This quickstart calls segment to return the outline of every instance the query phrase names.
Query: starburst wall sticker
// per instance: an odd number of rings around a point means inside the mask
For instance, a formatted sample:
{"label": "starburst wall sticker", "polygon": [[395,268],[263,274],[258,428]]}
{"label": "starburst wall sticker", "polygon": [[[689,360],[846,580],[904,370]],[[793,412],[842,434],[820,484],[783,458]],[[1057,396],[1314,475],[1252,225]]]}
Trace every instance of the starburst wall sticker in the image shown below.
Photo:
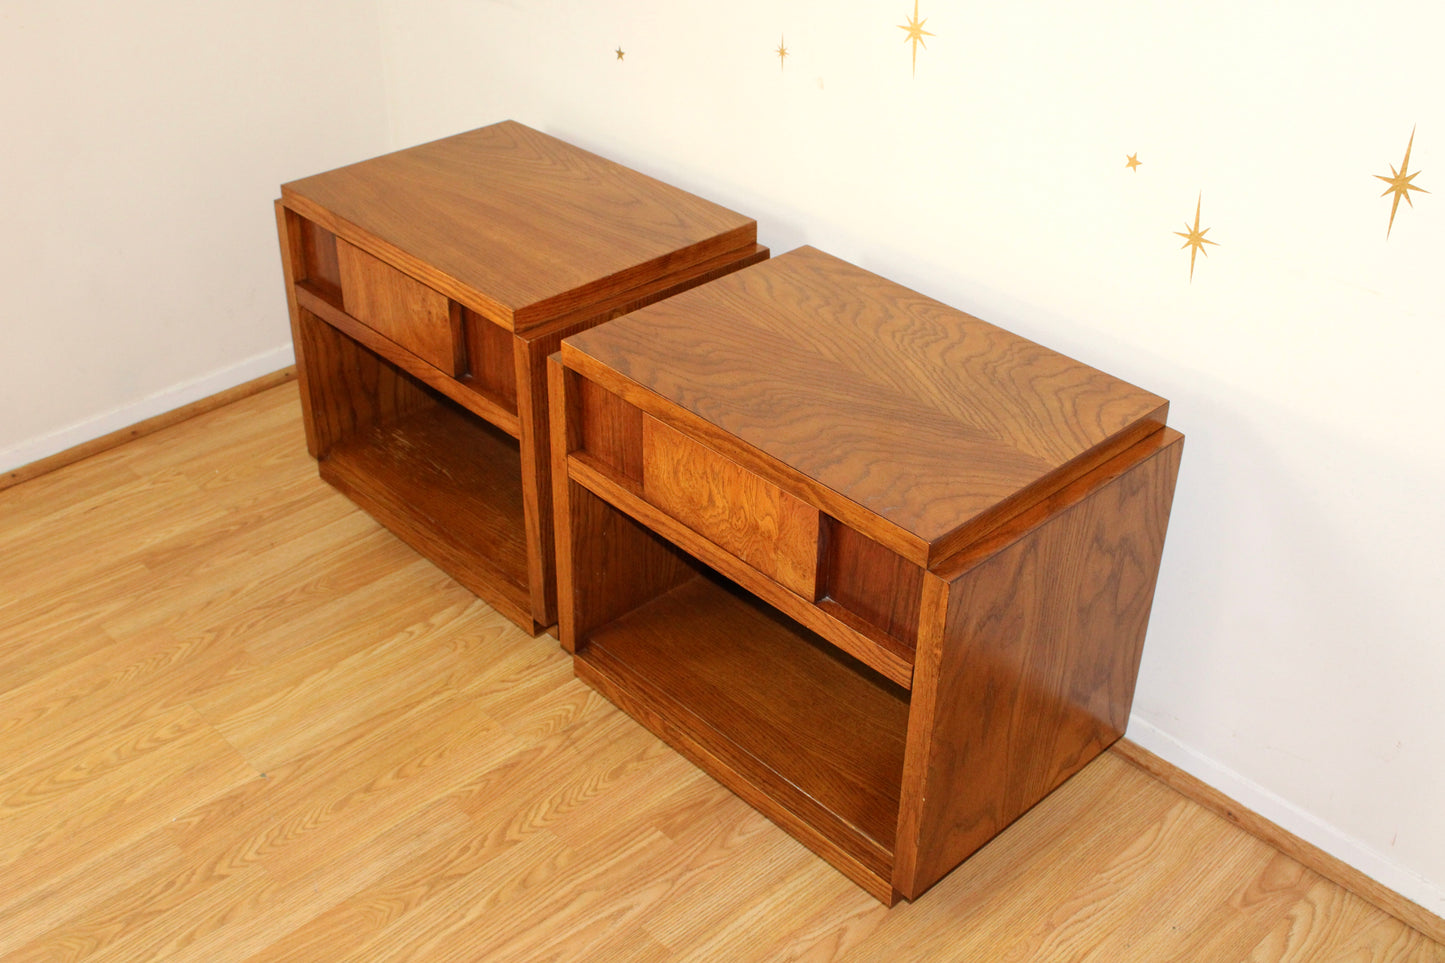
{"label": "starburst wall sticker", "polygon": [[918,0],[915,0],[913,14],[906,24],[896,25],[906,33],[905,42],[912,44],[912,65],[914,77],[916,74],[916,59],[919,45],[923,45],[925,50],[927,49],[923,37],[928,36],[936,36],[931,32],[924,30],[923,26],[926,20],[918,18]]}
{"label": "starburst wall sticker", "polygon": [[785,38],[780,34],[780,43],[774,52],[779,59],[780,63],[780,72],[784,69],[786,57],[790,54],[785,44]]}
{"label": "starburst wall sticker", "polygon": [[1392,163],[1390,166],[1391,176],[1373,175],[1390,186],[1379,196],[1394,195],[1389,222],[1387,226],[1387,240],[1393,227],[1393,222],[1397,213],[1399,200],[1403,197],[1412,209],[1413,205],[1409,192],[1416,191],[1423,193],[1431,193],[1411,182],[1420,173],[1417,169],[1413,174],[1408,171],[1415,130],[1412,126],[1411,134],[1398,172]]}
{"label": "starburst wall sticker", "polygon": [[1191,253],[1190,262],[1190,278],[1191,284],[1195,266],[1197,253],[1203,252],[1207,258],[1208,253],[1204,245],[1218,245],[1218,242],[1204,238],[1211,228],[1200,228],[1200,220],[1202,201],[1202,190],[1197,199],[1194,223],[1192,227],[1186,222],[1184,232],[1173,232],[1178,236],[1184,238],[1185,242],[1180,249],[1189,248]]}

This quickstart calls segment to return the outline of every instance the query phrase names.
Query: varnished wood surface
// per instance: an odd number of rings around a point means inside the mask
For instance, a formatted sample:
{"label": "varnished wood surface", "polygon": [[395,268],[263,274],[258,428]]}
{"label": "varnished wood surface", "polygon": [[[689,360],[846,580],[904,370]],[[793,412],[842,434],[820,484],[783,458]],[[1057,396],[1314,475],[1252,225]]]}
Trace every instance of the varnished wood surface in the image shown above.
{"label": "varnished wood surface", "polygon": [[340,240],[337,244],[343,310],[450,376],[459,377],[465,373],[467,364],[460,313],[446,297],[350,243]]}
{"label": "varnished wood surface", "polygon": [[718,580],[698,577],[591,633],[579,651],[581,661],[592,661],[595,648],[603,649],[619,675],[650,687],[687,729],[708,729],[703,741],[725,742],[750,758],[774,796],[783,790],[771,784],[786,782],[875,842],[886,853],[893,849],[907,720],[907,692],[863,671],[830,645],[738,589]]}
{"label": "varnished wood surface", "polygon": [[[377,365],[399,370],[445,395],[515,438],[522,434],[515,386],[509,395],[476,378],[453,379],[319,297],[309,285],[298,285],[294,294],[303,313],[299,341],[312,369],[302,385],[314,382],[313,420],[344,425],[358,413],[385,406],[386,380],[369,373]],[[334,329],[329,331],[311,330],[317,326]],[[515,336],[505,333],[509,344]]]}
{"label": "varnished wood surface", "polygon": [[[537,631],[556,622],[556,608],[545,360],[565,336],[767,258],[752,220],[515,123],[506,122],[286,184],[275,206],[282,261],[300,376],[309,450],[320,459],[350,433],[403,413],[419,381],[519,440],[520,514],[512,521],[524,534],[527,599],[519,605],[510,581],[494,579],[487,554],[508,548],[433,536],[437,527],[407,518],[404,502],[387,496],[385,480],[369,488],[384,498],[367,502],[381,520],[527,629]],[[366,478],[333,472],[328,477],[355,494],[367,492]],[[460,447],[469,443],[463,431],[452,441]]]}
{"label": "varnished wood surface", "polygon": [[595,459],[612,474],[640,495],[643,478],[643,416],[640,410],[590,380],[572,375],[566,376],[575,387],[576,397],[568,428],[576,437],[562,452],[578,449]]}
{"label": "varnished wood surface", "polygon": [[[804,248],[564,341],[563,416],[577,423],[557,435],[571,480],[913,693],[902,697],[894,736],[906,735],[905,766],[887,775],[880,766],[856,773],[887,799],[897,832],[865,831],[881,848],[870,855],[831,814],[852,817],[808,788],[797,800],[783,762],[792,752],[803,769],[826,770],[839,756],[809,757],[811,729],[854,706],[844,683],[814,674],[756,700],[755,715],[773,726],[761,740],[751,718],[716,707],[722,690],[751,691],[759,674],[786,678],[789,659],[807,657],[785,637],[720,664],[705,686],[677,673],[700,640],[746,635],[743,626],[714,632],[722,610],[694,620],[662,584],[643,607],[585,635],[566,627],[609,621],[584,609],[602,596],[593,567],[569,565],[571,615],[564,620],[563,645],[578,655],[579,673],[682,749],[882,900],[913,899],[1118,739],[1127,719],[1172,500],[1182,436],[1161,424],[1168,405],[1160,398],[817,251]],[[588,657],[589,638],[610,658],[632,645],[668,656],[640,657],[617,669]],[[575,552],[605,533],[593,517],[576,519],[566,540]],[[777,748],[759,776],[746,772],[754,744]],[[627,587],[626,598],[649,598],[646,583]],[[630,466],[632,448],[640,448],[640,486]],[[630,408],[640,412],[640,445],[631,429]]]}
{"label": "varnished wood surface", "polygon": [[885,908],[583,685],[551,638],[530,639],[407,548],[319,479],[302,443],[296,387],[289,384],[0,492],[0,960],[233,961],[860,961],[1091,961],[1095,963],[1443,963],[1445,949],[1107,752],[915,903]]}
{"label": "varnished wood surface", "polygon": [[[912,650],[830,601],[816,605],[756,571],[735,556],[703,538],[678,521],[654,508],[650,503],[582,456],[574,454],[569,461],[571,478],[597,493],[692,558],[696,558],[830,641],[834,645],[906,689],[911,686],[913,671]],[[585,543],[600,537],[597,529],[589,530],[577,523],[569,537],[580,553],[592,553]],[[628,597],[649,598],[662,589],[643,580],[642,585],[626,588]],[[596,585],[587,590],[588,597],[597,601],[602,591]],[[569,643],[569,635],[563,630],[564,645]],[[620,582],[624,577],[620,569],[615,578]]]}
{"label": "varnished wood surface", "polygon": [[842,523],[830,519],[825,535],[820,592],[845,612],[852,613],[908,650],[915,649],[918,632],[923,570]]}
{"label": "varnished wood surface", "polygon": [[501,327],[490,323],[465,308],[460,308],[462,324],[467,346],[468,376],[462,381],[471,389],[497,400],[504,409],[515,413],[517,409],[517,392],[515,335]]}
{"label": "varnished wood surface", "polygon": [[563,647],[570,652],[595,628],[608,623],[694,576],[698,570],[695,562],[671,544],[618,511],[589,490],[571,482],[564,482],[562,498],[567,502],[569,523],[561,531],[565,544],[558,561],[568,570],[587,572],[587,578],[559,580],[559,592],[566,597],[559,605],[559,634]]}
{"label": "varnished wood surface", "polygon": [[515,122],[508,121],[288,183],[282,187],[283,203],[339,235],[361,244],[423,282],[509,328],[520,330],[558,318],[576,308],[602,308],[609,299],[729,252],[741,258],[756,246],[754,220]]}
{"label": "varnished wood surface", "polygon": [[361,432],[337,445],[320,465],[320,475],[465,586],[492,601],[493,606],[513,620],[538,632],[543,626],[532,624],[519,452],[515,441],[492,427],[471,418],[449,403],[434,400],[430,406],[401,420]]}
{"label": "varnished wood surface", "polygon": [[920,696],[911,725],[904,832],[917,840],[916,857],[895,882],[910,897],[927,887],[1118,739],[1128,721],[1183,444],[1179,433],[1165,428],[1168,444],[1141,443],[1115,460],[1127,465],[1080,480],[1078,501],[1049,513],[948,583],[947,615],[942,646],[921,645],[914,690]]}
{"label": "varnished wood surface", "polygon": [[818,510],[762,479],[723,456],[653,418],[643,418],[643,494],[655,506],[773,580],[806,599],[815,599],[820,538],[820,519]]}
{"label": "varnished wood surface", "polygon": [[803,247],[569,339],[562,358],[575,369],[657,416],[713,444],[737,461],[794,491],[807,490],[823,508],[921,565],[932,565],[996,523],[1159,428],[1168,409],[1162,398],[816,250]]}

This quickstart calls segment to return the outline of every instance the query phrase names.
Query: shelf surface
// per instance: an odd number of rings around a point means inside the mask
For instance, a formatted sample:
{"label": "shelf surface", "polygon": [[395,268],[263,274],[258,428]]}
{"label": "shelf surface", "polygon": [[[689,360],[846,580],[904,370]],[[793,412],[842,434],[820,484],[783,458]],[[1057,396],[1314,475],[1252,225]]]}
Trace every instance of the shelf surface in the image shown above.
{"label": "shelf surface", "polygon": [[337,444],[320,465],[322,477],[352,497],[386,526],[462,583],[512,618],[530,617],[520,457],[517,443],[498,430],[449,402],[440,402],[391,424],[365,430]]}
{"label": "shelf surface", "polygon": [[[758,789],[787,808],[795,794],[822,807],[857,836],[831,840],[852,853],[882,850],[891,857],[896,831],[908,712],[907,693],[722,578],[709,575],[695,578],[592,633],[577,657],[629,690],[645,690],[645,701],[702,745],[727,757],[742,753],[759,764],[754,771]],[[838,828],[813,827],[831,837]]]}

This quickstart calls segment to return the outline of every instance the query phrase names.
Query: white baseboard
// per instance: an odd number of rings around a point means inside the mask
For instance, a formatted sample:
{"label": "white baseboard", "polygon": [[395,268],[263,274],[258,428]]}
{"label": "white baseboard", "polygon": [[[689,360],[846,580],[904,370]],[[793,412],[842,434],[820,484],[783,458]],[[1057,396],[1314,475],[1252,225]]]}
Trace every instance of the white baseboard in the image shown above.
{"label": "white baseboard", "polygon": [[1349,865],[1437,916],[1445,916],[1445,888],[1398,864],[1369,846],[1231,769],[1189,747],[1137,715],[1130,718],[1127,735],[1136,744],[1202,781],[1262,817]]}
{"label": "white baseboard", "polygon": [[139,400],[111,410],[37,438],[27,440],[0,451],[0,473],[7,472],[120,430],[284,368],[295,362],[292,346],[288,343],[208,374],[170,387]]}

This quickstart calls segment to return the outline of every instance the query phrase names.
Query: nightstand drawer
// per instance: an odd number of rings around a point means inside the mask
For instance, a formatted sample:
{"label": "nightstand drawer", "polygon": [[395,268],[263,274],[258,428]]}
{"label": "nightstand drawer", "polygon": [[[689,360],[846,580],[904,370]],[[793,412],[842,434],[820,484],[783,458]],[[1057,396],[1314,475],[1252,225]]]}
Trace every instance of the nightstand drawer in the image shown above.
{"label": "nightstand drawer", "polygon": [[649,502],[784,587],[811,601],[816,597],[820,520],[818,510],[708,447],[647,415],[642,426],[643,495]]}
{"label": "nightstand drawer", "polygon": [[466,370],[465,344],[462,337],[460,307],[445,296],[339,237],[336,242],[344,312],[451,376],[460,377]]}

